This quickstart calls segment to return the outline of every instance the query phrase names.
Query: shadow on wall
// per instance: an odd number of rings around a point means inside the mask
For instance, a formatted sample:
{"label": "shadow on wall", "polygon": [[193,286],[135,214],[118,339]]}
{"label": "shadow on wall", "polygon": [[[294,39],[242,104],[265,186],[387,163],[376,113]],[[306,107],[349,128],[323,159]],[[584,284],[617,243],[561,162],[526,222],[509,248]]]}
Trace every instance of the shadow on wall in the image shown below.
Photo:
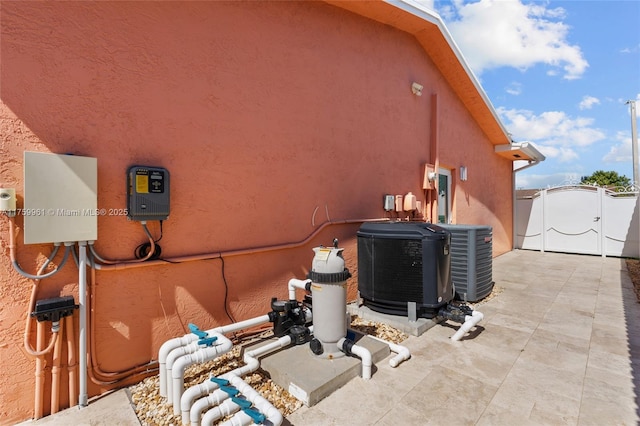
{"label": "shadow on wall", "polygon": [[638,202],[636,202],[623,246],[622,255],[623,257],[638,258],[640,257],[640,215]]}

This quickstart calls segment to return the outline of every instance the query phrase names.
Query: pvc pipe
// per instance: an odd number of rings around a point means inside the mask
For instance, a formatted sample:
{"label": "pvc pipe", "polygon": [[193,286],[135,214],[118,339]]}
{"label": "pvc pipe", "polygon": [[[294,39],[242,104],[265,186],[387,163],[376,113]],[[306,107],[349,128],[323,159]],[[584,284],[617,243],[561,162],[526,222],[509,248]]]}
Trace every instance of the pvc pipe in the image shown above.
{"label": "pvc pipe", "polygon": [[239,390],[242,395],[243,395],[252,402],[256,409],[267,417],[267,421],[269,421],[276,426],[280,425],[283,421],[282,413],[265,398],[261,395],[246,382],[242,378],[235,376],[230,379],[231,384]]}
{"label": "pvc pipe", "polygon": [[219,389],[199,399],[192,403],[186,412],[186,417],[185,415],[185,411],[182,412],[182,421],[184,425],[191,423],[191,425],[199,425],[201,420],[202,412],[211,407],[218,406],[231,397],[230,395]]}
{"label": "pvc pipe", "polygon": [[[183,423],[187,424],[187,419],[189,419],[192,425],[200,425],[201,412],[208,407],[217,405],[215,402],[209,404],[204,401],[207,397],[201,398],[194,402],[193,400],[208,391],[217,389],[217,385],[210,380],[197,386],[187,389],[183,395],[181,401]],[[254,350],[245,352],[243,359],[245,365],[220,376],[220,378],[232,381],[234,377],[240,377],[253,372],[259,368],[260,364],[258,357],[291,344],[291,335],[286,335],[273,342],[260,347]],[[233,407],[226,406],[222,409],[228,409]],[[187,408],[189,412],[188,418],[186,412]],[[217,390],[213,394],[223,391]],[[313,326],[308,328],[312,330]],[[234,403],[233,406],[238,407]],[[213,416],[213,413],[208,416]]]}
{"label": "pvc pipe", "polygon": [[60,408],[60,397],[59,399],[60,391],[60,379],[62,343],[62,337],[63,331],[62,326],[63,322],[57,327],[60,327],[59,336],[56,340],[53,351],[51,377],[51,414],[54,414],[58,412]]}
{"label": "pvc pipe", "polygon": [[87,262],[86,241],[78,243],[79,247],[79,337],[79,407],[86,407],[88,404],[87,381],[87,308],[86,303],[87,289],[86,274]]}
{"label": "pvc pipe", "polygon": [[[248,415],[242,411],[239,411],[228,420],[225,422],[218,424],[221,426],[248,426],[254,423],[253,419]],[[203,426],[207,424],[203,420]]]}
{"label": "pvc pipe", "polygon": [[[177,348],[188,344],[197,340],[199,338],[194,334],[190,333],[180,337],[174,338],[167,341],[160,347],[158,358],[159,365],[160,391],[160,396],[168,397],[171,393],[169,390],[171,386],[170,380],[171,376],[167,371],[166,366],[167,357],[171,351]],[[252,318],[246,320],[231,324],[214,328],[206,331],[209,334],[217,333],[220,334],[225,334],[260,325],[269,322],[269,315],[266,314],[261,316]]]}
{"label": "pvc pipe", "polygon": [[[213,425],[215,421],[226,416],[234,414],[240,410],[240,407],[236,404],[230,399],[226,399],[225,401],[211,409],[206,412],[202,417],[202,425]],[[192,421],[191,426],[199,426],[201,422],[193,423]]]}
{"label": "pvc pipe", "polygon": [[410,359],[411,355],[409,350],[407,347],[390,342],[377,337],[376,336],[368,335],[368,337],[381,342],[387,344],[392,352],[397,354],[389,360],[389,364],[392,368],[396,368],[399,364],[406,360]]}
{"label": "pvc pipe", "polygon": [[[230,375],[228,379],[231,386],[235,387],[243,396],[253,404],[254,409],[265,415],[270,424],[279,425],[283,422],[283,415],[270,402],[263,397],[239,376]],[[241,408],[231,400],[227,399],[223,403],[208,411],[203,415],[201,425],[206,426],[213,425],[215,421],[224,416],[238,411]],[[233,419],[228,422],[223,423],[223,425],[247,425],[246,420],[233,421]],[[233,417],[240,416],[242,420],[242,412]],[[244,416],[250,420],[252,419],[245,414]]]}
{"label": "pvc pipe", "polygon": [[307,286],[311,284],[311,280],[301,280],[293,278],[289,280],[288,284],[289,300],[296,300],[296,289],[301,289],[307,291],[309,290]]}
{"label": "pvc pipe", "polygon": [[[350,347],[350,352],[357,356],[361,359],[362,363],[362,378],[365,380],[369,380],[371,377],[372,361],[372,357],[370,351],[362,346],[354,344]],[[343,349],[343,345],[348,340],[344,337],[337,341],[337,346],[346,353],[349,354],[348,352]]]}
{"label": "pvc pipe", "polygon": [[[35,379],[35,389],[34,412],[34,417],[36,420],[43,417],[43,407],[44,403],[43,399],[44,389],[44,367],[45,363],[44,359],[44,355],[41,355],[36,358]],[[37,322],[36,351],[41,352],[44,345],[45,322]]]}
{"label": "pvc pipe", "polygon": [[451,340],[455,341],[459,341],[468,331],[479,323],[483,318],[483,314],[478,311],[473,311],[471,316],[466,314],[465,321],[451,338]]}
{"label": "pvc pipe", "polygon": [[220,376],[230,381],[230,377],[237,376],[243,376],[257,370],[260,366],[260,362],[257,358],[278,349],[291,345],[291,338],[290,334],[285,336],[281,337],[276,341],[265,345],[251,351],[245,352],[243,359],[245,365]]}
{"label": "pvc pipe", "polygon": [[184,346],[181,346],[172,350],[168,355],[166,359],[165,371],[166,373],[166,383],[167,403],[170,404],[175,401],[173,398],[172,369],[178,358],[194,353],[205,348],[205,346],[200,346],[196,340]]}
{"label": "pvc pipe", "polygon": [[68,374],[69,408],[77,405],[78,392],[77,385],[77,373],[78,367],[76,359],[76,354],[74,330],[73,314],[65,318],[65,327],[67,339],[67,352],[68,362],[67,361]]}
{"label": "pvc pipe", "polygon": [[213,333],[212,337],[218,337],[215,346],[206,347],[195,352],[178,358],[172,366],[172,388],[174,415],[178,415],[181,413],[180,404],[181,397],[184,391],[184,372],[187,367],[195,363],[199,363],[211,360],[231,350],[233,343],[223,335],[218,333]]}
{"label": "pvc pipe", "polygon": [[[284,419],[280,411],[276,408],[266,399],[241,378],[237,376],[234,376],[229,379],[231,385],[235,387],[247,400],[251,401],[254,409],[265,415],[267,423],[276,426],[281,425]],[[246,413],[240,412],[234,416],[228,421],[221,424],[227,426],[243,426],[251,424],[253,421]],[[202,426],[208,426],[210,423],[206,413],[202,420]]]}
{"label": "pvc pipe", "polygon": [[175,349],[197,340],[197,336],[193,334],[188,334],[181,337],[171,339],[162,344],[159,350],[158,361],[159,359],[159,390],[160,396],[167,397],[168,391],[168,376],[166,368],[166,361],[169,353]]}
{"label": "pvc pipe", "polygon": [[[219,385],[209,380],[207,380],[185,390],[181,398],[182,423],[186,425],[192,422],[199,423],[201,414],[207,407],[219,404],[228,397],[227,393],[218,390]],[[205,399],[201,397],[206,396]]]}

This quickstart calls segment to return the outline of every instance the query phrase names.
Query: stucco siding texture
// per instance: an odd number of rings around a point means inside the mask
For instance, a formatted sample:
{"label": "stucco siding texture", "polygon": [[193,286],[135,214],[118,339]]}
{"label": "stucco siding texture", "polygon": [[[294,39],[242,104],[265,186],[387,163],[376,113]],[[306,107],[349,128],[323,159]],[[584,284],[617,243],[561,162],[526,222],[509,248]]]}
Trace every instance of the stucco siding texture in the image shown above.
{"label": "stucco siding texture", "polygon": [[[413,35],[322,2],[2,2],[0,6],[1,42],[0,71],[0,184],[17,189],[19,206],[23,203],[23,151],[79,154],[98,158],[98,208],[119,209],[126,207],[126,169],[133,164],[165,167],[171,172],[171,215],[163,224],[162,255],[167,257],[265,247],[303,241],[326,221],[384,217],[382,195],[414,193],[424,202],[423,165],[436,159],[430,158],[432,126],[438,126],[440,164],[456,170],[463,165],[469,168],[469,181],[455,182],[455,221],[493,225],[495,255],[511,249],[511,163],[493,154],[493,146]],[[228,311],[237,321],[268,312],[270,297],[286,298],[286,282],[293,277],[304,278],[311,265],[313,247],[339,239],[354,278],[349,280],[349,297],[354,298],[357,288],[356,224],[327,225],[319,234],[294,248],[227,257],[220,259],[95,272],[95,357],[103,371],[120,371],[156,358],[159,346],[167,339],[185,333],[188,321],[206,329],[231,322],[224,309],[225,291]],[[0,423],[11,424],[32,417],[34,362],[22,348],[25,315],[32,283],[14,272],[6,254],[0,264],[0,296],[4,301],[0,316],[4,334],[0,354],[4,364],[0,377]],[[147,240],[139,224],[119,214],[99,216],[96,249],[106,259],[132,259],[135,247]],[[61,273],[39,284],[38,299],[70,294],[77,298],[77,269],[68,264]],[[34,273],[51,251],[50,245],[24,245],[18,235],[18,259],[25,270]],[[0,219],[1,246],[7,254],[8,220]],[[431,123],[431,94],[438,94],[438,123]],[[424,86],[423,97],[414,96],[409,88],[414,80]],[[110,387],[90,383],[90,394],[95,395]],[[158,222],[149,222],[149,230],[159,237]],[[60,403],[69,402],[63,390]],[[66,372],[61,387],[66,390]]]}

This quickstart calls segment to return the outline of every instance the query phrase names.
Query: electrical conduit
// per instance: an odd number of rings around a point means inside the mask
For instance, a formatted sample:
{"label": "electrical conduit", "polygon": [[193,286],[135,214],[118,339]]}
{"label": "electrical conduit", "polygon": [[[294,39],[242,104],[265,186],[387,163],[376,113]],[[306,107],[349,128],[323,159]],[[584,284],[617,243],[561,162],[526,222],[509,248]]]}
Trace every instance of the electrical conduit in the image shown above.
{"label": "electrical conduit", "polygon": [[67,339],[67,353],[68,361],[67,360],[68,375],[69,408],[77,405],[78,392],[77,385],[77,374],[78,367],[76,357],[75,343],[74,326],[73,315],[65,317],[65,327]]}
{"label": "electrical conduit", "polygon": [[465,321],[451,338],[452,341],[459,341],[468,331],[479,323],[483,318],[483,314],[478,311],[473,311],[471,315],[465,315]]}
{"label": "electrical conduit", "polygon": [[79,403],[79,407],[86,407],[88,404],[87,375],[87,296],[87,286],[86,275],[87,261],[86,242],[78,242],[79,250],[79,315]]}

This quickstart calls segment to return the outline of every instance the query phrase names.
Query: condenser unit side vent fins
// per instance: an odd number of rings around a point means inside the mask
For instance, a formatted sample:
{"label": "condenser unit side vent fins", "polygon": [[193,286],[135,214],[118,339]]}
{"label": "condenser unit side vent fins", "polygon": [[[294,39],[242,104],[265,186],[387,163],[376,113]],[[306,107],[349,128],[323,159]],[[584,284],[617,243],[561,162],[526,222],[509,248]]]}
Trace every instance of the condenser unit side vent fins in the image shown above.
{"label": "condenser unit side vent fins", "polygon": [[473,225],[439,225],[451,232],[451,274],[455,289],[457,299],[472,302],[480,300],[491,293],[494,283],[492,279],[492,230],[491,226]]}

